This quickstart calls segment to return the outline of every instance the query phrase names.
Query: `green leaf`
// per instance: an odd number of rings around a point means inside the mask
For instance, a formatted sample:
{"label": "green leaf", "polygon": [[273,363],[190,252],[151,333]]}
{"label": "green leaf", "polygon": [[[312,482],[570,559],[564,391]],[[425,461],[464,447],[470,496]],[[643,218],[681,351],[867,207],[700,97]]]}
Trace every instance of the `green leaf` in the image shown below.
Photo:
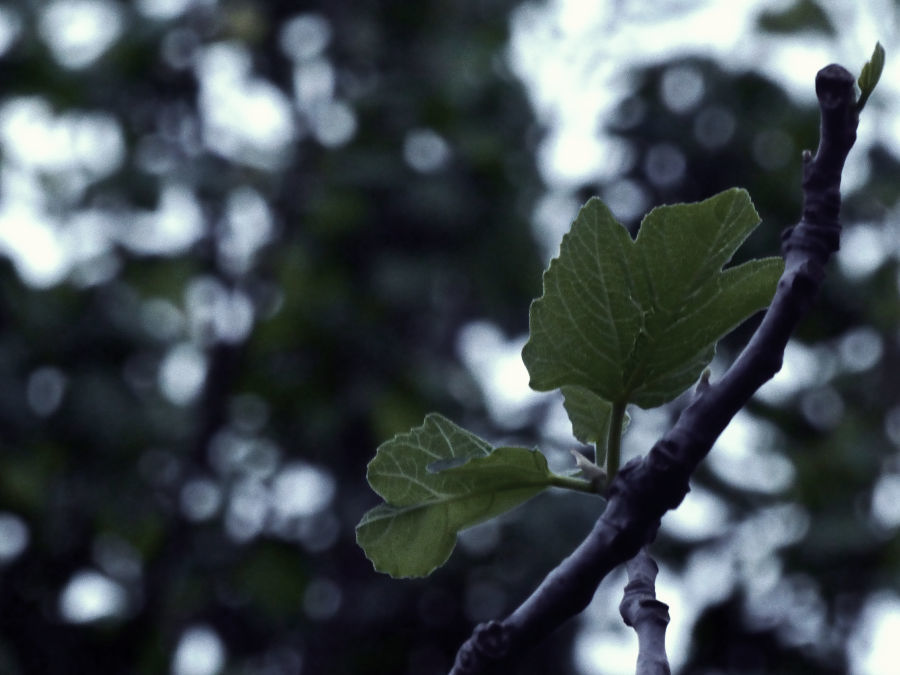
{"label": "green leaf", "polygon": [[357,526],[357,541],[377,570],[395,577],[426,576],[446,561],[453,549],[459,531],[502,513],[529,499],[561,478],[549,471],[545,457],[539,451],[516,447],[492,448],[488,443],[437,414],[429,414],[422,425],[381,445],[369,466],[367,475],[370,485],[386,502],[367,512]]}
{"label": "green leaf", "polygon": [[823,9],[814,0],[797,0],[794,4],[784,8],[778,8],[762,11],[757,18],[757,24],[760,29],[768,32],[782,34],[793,34],[802,31],[816,31],[830,37],[836,34],[833,24]]}
{"label": "green leaf", "polygon": [[869,61],[864,65],[857,82],[861,92],[860,98],[857,103],[857,112],[861,111],[878,82],[882,73],[885,61],[885,52],[880,42],[877,42]]}
{"label": "green leaf", "polygon": [[656,207],[645,217],[635,241],[599,199],[591,199],[578,215],[544,277],[544,294],[532,304],[530,315],[531,335],[522,352],[534,389],[544,391],[566,386],[580,386],[609,402],[632,403],[649,408],[673,399],[692,384],[712,358],[716,341],[770,302],[784,265],[779,257],[755,261],[721,271],[760,220],[745,190],[730,189],[700,203]]}
{"label": "green leaf", "polygon": [[[610,421],[612,413],[612,404],[583,387],[577,386],[565,386],[560,389],[564,397],[564,407],[572,424],[573,434],[578,441],[587,444],[598,444],[604,448],[608,437]],[[627,413],[624,418],[623,431],[631,421]],[[597,461],[601,462],[602,458],[598,456]]]}
{"label": "green leaf", "polygon": [[418,504],[432,499],[445,488],[445,479],[438,475],[442,464],[450,460],[467,461],[473,458],[487,456],[493,449],[490,444],[460,427],[441,415],[433,413],[426,416],[423,425],[400,434],[379,446],[373,459],[367,467],[367,479],[373,490],[387,502],[397,506]]}
{"label": "green leaf", "polygon": [[583,387],[577,386],[565,386],[560,389],[564,397],[564,407],[572,424],[574,437],[582,443],[604,445],[609,433],[609,427],[612,410],[612,404]]}

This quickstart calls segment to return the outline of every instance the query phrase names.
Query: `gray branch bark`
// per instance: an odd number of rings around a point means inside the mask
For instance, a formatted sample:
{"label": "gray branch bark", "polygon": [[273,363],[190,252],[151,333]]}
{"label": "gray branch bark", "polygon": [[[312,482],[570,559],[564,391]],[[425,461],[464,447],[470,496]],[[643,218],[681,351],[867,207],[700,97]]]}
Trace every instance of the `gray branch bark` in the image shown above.
{"label": "gray branch bark", "polygon": [[626,625],[633,627],[638,637],[639,647],[636,669],[636,675],[670,675],[671,672],[666,653],[665,642],[665,634],[669,619],[668,606],[656,598],[655,581],[659,568],[647,552],[646,548],[642,548],[636,556],[625,564],[629,581],[624,590],[624,595],[619,607],[620,613]]}
{"label": "gray branch bark", "polygon": [[816,91],[821,111],[820,140],[815,156],[804,152],[803,182],[804,204],[801,222],[786,231],[783,238],[784,270],[771,305],[748,345],[718,383],[701,383],[693,401],[682,413],[672,429],[653,446],[649,453],[626,464],[610,486],[608,506],[584,541],[548,575],[536,590],[507,619],[480,624],[459,650],[450,675],[473,675],[485,673],[520,653],[586,607],[602,579],[618,565],[634,557],[641,548],[654,539],[664,512],[677,507],[689,490],[689,478],[730,421],[760,387],[780,370],[785,347],[794,329],[812,303],[822,283],[826,264],[839,245],[840,181],[845,159],[855,141],[858,122],[853,75],[834,63],[820,70],[816,77]]}

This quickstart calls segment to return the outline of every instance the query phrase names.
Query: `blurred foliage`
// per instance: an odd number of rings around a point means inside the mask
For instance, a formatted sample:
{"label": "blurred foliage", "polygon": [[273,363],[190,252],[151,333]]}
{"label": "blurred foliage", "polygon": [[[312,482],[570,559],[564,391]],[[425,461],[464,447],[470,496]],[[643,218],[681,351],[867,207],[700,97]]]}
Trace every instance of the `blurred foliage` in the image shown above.
{"label": "blurred foliage", "polygon": [[835,29],[827,14],[820,5],[812,0],[798,0],[782,10],[765,10],[759,16],[757,22],[760,29],[774,33],[792,34],[801,31],[818,31],[830,36],[835,35]]}
{"label": "blurred foliage", "polygon": [[[4,160],[4,167],[42,185],[60,228],[74,230],[79,215],[112,214],[113,233],[96,254],[74,263],[60,282],[30,289],[7,261],[2,268],[2,309],[0,505],[26,523],[31,540],[23,553],[2,568],[0,642],[9,673],[164,672],[185,627],[208,625],[224,640],[230,672],[307,672],[386,673],[444,672],[469,626],[461,602],[468,581],[462,565],[426,589],[440,599],[442,617],[424,617],[426,585],[396,584],[374,573],[354,542],[354,522],[375,499],[365,485],[365,466],[382,438],[417,423],[428,409],[481,415],[478,391],[455,358],[456,329],[466,320],[488,315],[515,331],[525,330],[527,302],[539,287],[540,266],[527,219],[539,183],[526,139],[532,124],[527,101],[498,56],[506,39],[507,2],[484,2],[452,9],[434,3],[230,3],[185,5],[170,16],[149,16],[126,4],[113,5],[126,31],[87,68],[62,66],[40,33],[47,11],[36,4],[16,9],[22,30],[3,58],[3,101],[39,96],[54,117],[100,111],[113,116],[124,142],[123,158],[107,175],[54,192],[76,173]],[[306,92],[316,100],[292,114],[293,135],[269,144],[275,158],[216,144],[199,64],[215,53],[246,62],[257,89],[269,82],[288,105]],[[186,189],[201,213],[201,232],[189,245],[148,253],[127,243],[128,229],[141,226],[132,213],[162,209],[164,188],[174,182]],[[99,569],[126,591],[125,608],[110,619],[73,624],[60,615],[60,596],[74,572]],[[315,498],[317,483],[284,481],[296,467],[313,468],[335,491],[321,509],[279,515],[275,495],[302,503]],[[166,367],[191,368],[200,357],[206,382],[196,396],[173,400],[162,384]],[[109,541],[139,563],[139,573],[124,577],[99,549]],[[416,136],[438,160],[417,170],[408,160]],[[517,598],[538,577],[537,569],[516,582],[500,581]],[[337,139],[327,122],[349,114],[352,131]],[[261,237],[265,242],[241,261],[240,238]],[[261,118],[236,120],[265,137],[265,108]],[[229,204],[250,222],[229,227]],[[253,330],[241,330],[246,303],[251,306]],[[203,514],[185,518],[193,503]]]}
{"label": "blurred foliage", "polygon": [[[543,190],[533,159],[540,128],[503,57],[512,2],[234,2],[86,3],[105,10],[94,31],[115,33],[98,55],[56,37],[73,18],[55,12],[69,3],[17,3],[7,11],[19,27],[0,59],[0,220],[5,252],[0,277],[0,549],[17,552],[0,558],[0,671],[7,673],[165,673],[187,628],[207,625],[224,643],[228,673],[444,673],[474,622],[509,612],[580,539],[596,516],[593,500],[542,495],[496,527],[473,532],[438,575],[421,582],[398,582],[374,573],[353,540],[353,525],[377,499],[365,485],[365,466],[382,440],[416,425],[431,409],[492,436],[537,442],[540,415],[520,429],[493,429],[476,384],[456,354],[458,330],[473,318],[494,321],[507,335],[526,332],[528,302],[539,293],[541,258],[532,237],[532,210]],[[868,594],[900,580],[896,527],[872,516],[877,483],[900,473],[896,260],[890,256],[870,274],[853,276],[836,266],[798,339],[816,347],[818,378],[782,402],[755,401],[750,412],[771,425],[771,451],[790,460],[795,475],[786,489],[743,488],[704,465],[696,482],[726,502],[734,528],[698,542],[662,533],[657,553],[673,569],[685,568],[699,552],[719,551],[760,512],[796,503],[800,534],[735,565],[735,588],[701,615],[685,672],[847,672],[846,642]],[[690,57],[632,71],[633,91],[603,128],[634,150],[621,174],[646,204],[701,199],[736,184],[748,188],[765,223],[744,248],[746,256],[770,255],[800,208],[800,149],[816,146],[817,113],[753,70],[735,74],[706,58]],[[898,196],[897,159],[878,144],[870,151],[868,183],[844,200],[848,232],[889,222]],[[77,572],[98,571],[118,590],[116,611],[97,620],[73,621],[61,604]],[[516,665],[516,673],[576,673],[571,648],[579,622],[572,622]],[[802,1],[782,15],[763,16],[766,30],[799,31],[818,5]],[[30,270],[10,241],[33,231],[32,258],[57,254],[56,275]],[[750,582],[765,562],[772,595],[795,600],[765,605]],[[610,195],[611,183],[582,185],[578,196]],[[674,100],[673,91],[701,82],[698,97]],[[748,333],[744,328],[720,351],[732,356]]]}

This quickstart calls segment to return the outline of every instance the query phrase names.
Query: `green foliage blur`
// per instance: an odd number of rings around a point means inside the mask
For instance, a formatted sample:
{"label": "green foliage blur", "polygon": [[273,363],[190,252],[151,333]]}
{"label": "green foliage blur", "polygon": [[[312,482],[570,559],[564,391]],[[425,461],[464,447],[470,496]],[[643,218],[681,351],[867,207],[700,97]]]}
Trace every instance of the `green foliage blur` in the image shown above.
{"label": "green foliage blur", "polygon": [[[514,2],[330,2],[60,0],[3,5],[0,18],[0,274],[0,673],[434,674],[445,672],[475,622],[507,614],[581,538],[597,515],[590,498],[543,495],[503,521],[466,539],[446,567],[427,580],[397,582],[375,572],[354,542],[354,524],[378,500],[365,483],[365,468],[379,442],[417,425],[432,409],[486,436],[527,445],[542,442],[543,404],[513,429],[492,420],[475,377],[459,357],[458,334],[470,321],[490,321],[509,337],[526,333],[528,302],[539,294],[544,256],[533,235],[535,209],[546,195],[535,158],[543,130],[505,56]],[[816,376],[782,399],[759,399],[748,412],[766,425],[767,452],[787,461],[794,477],[770,490],[751,489],[704,465],[696,484],[724,503],[732,526],[692,541],[663,530],[655,553],[675,573],[728,548],[739,531],[760,554],[735,558],[734,585],[701,608],[683,672],[847,672],[847,643],[869,594],[900,584],[898,528],[900,416],[897,263],[888,255],[878,267],[853,276],[837,265],[798,339]],[[631,86],[602,130],[629,145],[634,157],[613,179],[586,181],[570,190],[579,201],[627,183],[650,204],[698,200],[735,185],[747,188],[764,220],[746,247],[747,258],[775,254],[780,230],[799,216],[800,149],[816,146],[817,112],[756,71],[731,72],[709,58],[682,57],[622,73]],[[877,142],[869,152],[870,177],[844,201],[850,240],[888,223],[898,198],[897,158]],[[584,625],[574,620],[515,665],[515,673],[577,673],[574,644]],[[666,104],[664,80],[673,73],[701,79],[702,95],[688,108]],[[795,40],[795,16],[761,16],[759,29]],[[719,353],[732,357],[748,333],[744,328]],[[790,534],[759,543],[777,525]]]}

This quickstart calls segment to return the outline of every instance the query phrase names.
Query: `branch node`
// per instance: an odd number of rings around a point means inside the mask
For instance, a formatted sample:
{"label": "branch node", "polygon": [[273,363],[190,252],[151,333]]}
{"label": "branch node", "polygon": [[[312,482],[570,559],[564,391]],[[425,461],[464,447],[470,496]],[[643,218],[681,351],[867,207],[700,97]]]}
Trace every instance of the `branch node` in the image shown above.
{"label": "branch node", "polygon": [[472,635],[463,645],[458,652],[451,675],[468,675],[483,672],[489,663],[504,659],[508,655],[510,644],[508,630],[501,621],[493,620],[488,622],[477,625]]}
{"label": "branch node", "polygon": [[652,476],[654,490],[660,497],[660,502],[668,510],[676,508],[683,500],[690,490],[689,481],[693,466],[686,464],[683,453],[683,446],[688,443],[679,444],[670,439],[663,438],[657,442],[645,458],[646,464]]}

